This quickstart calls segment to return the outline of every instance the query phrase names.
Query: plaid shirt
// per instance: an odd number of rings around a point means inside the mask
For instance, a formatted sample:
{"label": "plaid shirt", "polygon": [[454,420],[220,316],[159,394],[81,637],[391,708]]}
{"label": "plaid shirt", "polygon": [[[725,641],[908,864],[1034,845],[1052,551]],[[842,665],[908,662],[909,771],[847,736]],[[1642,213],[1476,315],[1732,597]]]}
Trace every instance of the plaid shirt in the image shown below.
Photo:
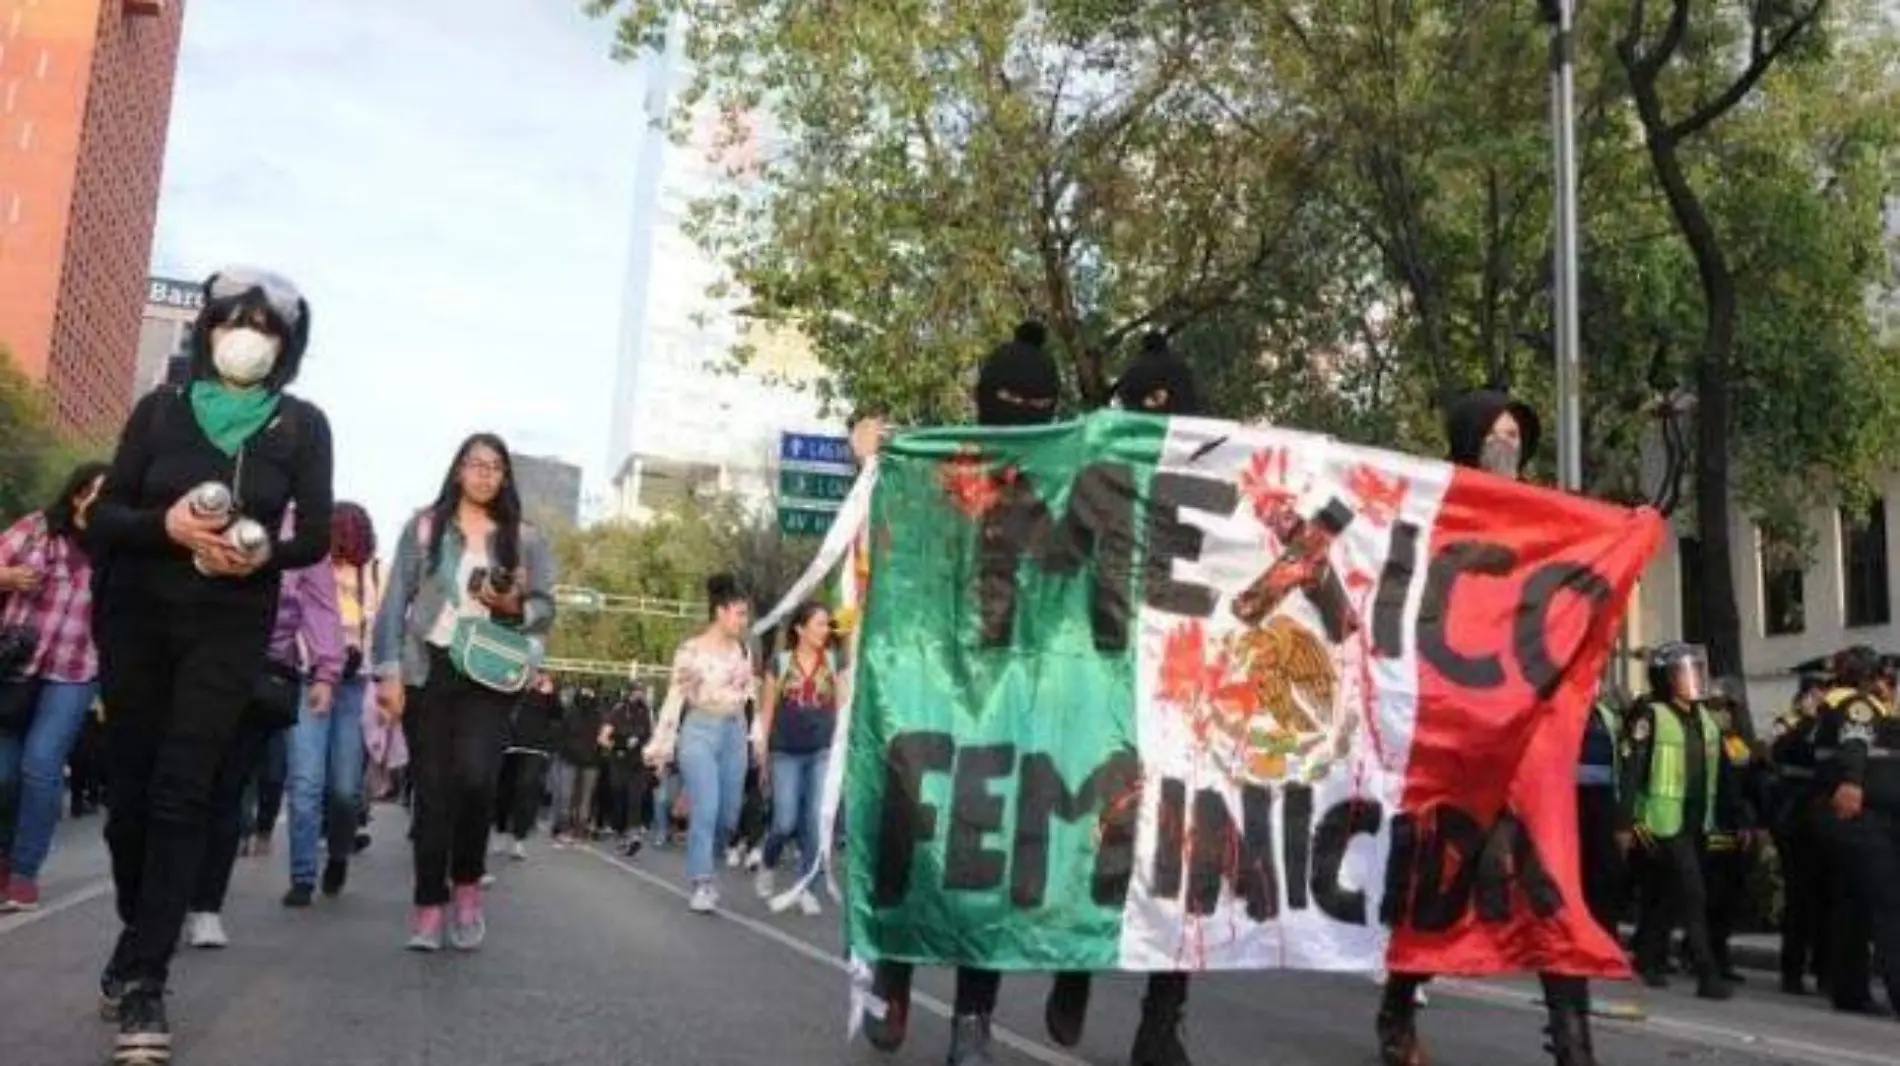
{"label": "plaid shirt", "polygon": [[36,511],[21,519],[0,535],[0,566],[26,566],[41,572],[43,584],[33,593],[7,593],[4,609],[0,609],[0,627],[27,627],[39,633],[38,645],[23,674],[52,682],[83,683],[97,679],[97,654],[91,632],[92,599],[90,562],[84,551],[69,537],[49,537],[43,512]]}

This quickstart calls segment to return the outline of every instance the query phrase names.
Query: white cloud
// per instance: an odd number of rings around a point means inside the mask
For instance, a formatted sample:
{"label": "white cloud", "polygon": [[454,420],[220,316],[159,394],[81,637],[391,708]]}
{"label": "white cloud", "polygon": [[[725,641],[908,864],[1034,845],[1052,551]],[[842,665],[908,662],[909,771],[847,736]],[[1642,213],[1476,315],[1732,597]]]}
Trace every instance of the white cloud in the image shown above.
{"label": "white cloud", "polygon": [[476,429],[500,431],[518,451],[560,454],[600,481],[608,419],[641,112],[639,74],[608,59],[612,27],[585,19],[576,0],[193,0],[188,6],[155,250],[155,273],[198,278],[226,263],[256,264],[282,272],[301,286],[312,304],[313,344],[298,390],[324,407],[336,428],[338,494],[367,503],[384,531],[433,494],[457,441]]}

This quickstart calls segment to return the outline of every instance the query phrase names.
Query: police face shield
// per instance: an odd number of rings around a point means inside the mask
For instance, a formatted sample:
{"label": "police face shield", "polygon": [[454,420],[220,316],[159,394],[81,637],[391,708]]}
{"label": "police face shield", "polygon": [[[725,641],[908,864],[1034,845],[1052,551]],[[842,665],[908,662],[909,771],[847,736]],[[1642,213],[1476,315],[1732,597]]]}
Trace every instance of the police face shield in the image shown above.
{"label": "police face shield", "polygon": [[1714,695],[1705,651],[1698,647],[1690,647],[1683,650],[1669,665],[1667,674],[1672,698],[1683,703],[1695,703],[1708,700]]}

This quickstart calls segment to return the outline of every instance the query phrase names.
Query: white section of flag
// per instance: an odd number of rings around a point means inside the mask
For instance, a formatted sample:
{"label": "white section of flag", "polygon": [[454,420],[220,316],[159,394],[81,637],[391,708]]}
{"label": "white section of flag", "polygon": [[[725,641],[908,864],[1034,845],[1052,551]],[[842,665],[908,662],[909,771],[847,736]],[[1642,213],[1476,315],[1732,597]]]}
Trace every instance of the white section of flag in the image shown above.
{"label": "white section of flag", "polygon": [[[1370,576],[1371,586],[1347,592],[1363,629],[1330,653],[1336,679],[1333,707],[1317,709],[1333,733],[1320,732],[1322,749],[1341,738],[1346,751],[1314,781],[1314,819],[1349,797],[1378,801],[1386,814],[1378,835],[1357,837],[1348,852],[1340,880],[1366,894],[1366,924],[1339,922],[1320,911],[1310,897],[1304,909],[1290,909],[1284,864],[1284,794],[1276,784],[1273,820],[1279,905],[1277,918],[1256,923],[1227,882],[1213,914],[1191,917],[1183,911],[1189,862],[1182,856],[1183,893],[1171,899],[1154,895],[1162,780],[1185,782],[1190,833],[1194,793],[1207,788],[1223,795],[1237,830],[1241,823],[1240,785],[1229,769],[1234,764],[1197,740],[1195,727],[1181,711],[1156,699],[1158,673],[1169,636],[1188,619],[1143,606],[1139,614],[1135,716],[1145,775],[1133,880],[1123,915],[1120,956],[1124,970],[1263,968],[1365,971],[1382,969],[1389,933],[1377,920],[1390,837],[1388,823],[1402,796],[1418,691],[1413,631],[1428,559],[1433,521],[1453,472],[1448,465],[1347,446],[1322,436],[1194,419],[1174,419],[1160,457],[1158,469],[1240,481],[1258,455],[1284,455],[1285,487],[1297,494],[1296,512],[1310,519],[1335,496],[1355,508],[1355,517],[1334,543],[1330,559],[1342,581],[1354,573]],[[1174,564],[1173,578],[1210,585],[1221,595],[1214,617],[1204,623],[1209,647],[1244,628],[1232,612],[1233,601],[1280,553],[1244,493],[1232,516],[1183,511],[1180,519],[1204,534],[1200,560]],[[1349,478],[1362,464],[1388,481],[1402,477],[1408,484],[1398,517],[1419,526],[1419,553],[1404,611],[1405,648],[1403,657],[1383,661],[1371,656],[1371,600],[1387,559],[1391,528],[1359,505]],[[1323,635],[1318,611],[1297,592],[1273,611]],[[1370,705],[1370,724],[1359,712]]]}

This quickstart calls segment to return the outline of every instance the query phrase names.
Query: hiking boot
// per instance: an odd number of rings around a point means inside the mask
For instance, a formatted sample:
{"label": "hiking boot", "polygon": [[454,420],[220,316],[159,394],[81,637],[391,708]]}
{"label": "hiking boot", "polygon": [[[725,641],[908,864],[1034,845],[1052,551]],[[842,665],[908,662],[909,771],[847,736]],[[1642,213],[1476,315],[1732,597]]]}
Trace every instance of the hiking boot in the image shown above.
{"label": "hiking boot", "polygon": [[1181,1037],[1184,1020],[1183,1012],[1177,1007],[1160,1005],[1149,999],[1144,999],[1142,1015],[1130,1054],[1130,1066],[1193,1066]]}
{"label": "hiking boot", "polygon": [[947,1066],[993,1066],[995,1061],[991,1051],[991,1017],[986,1014],[957,1016],[953,1021],[951,1042],[947,1058]]}
{"label": "hiking boot", "polygon": [[347,859],[333,857],[326,861],[321,877],[321,891],[325,897],[334,897],[339,895],[345,886],[348,874],[348,864]]}
{"label": "hiking boot", "polygon": [[480,948],[485,939],[486,930],[482,889],[477,885],[461,885],[454,888],[448,931],[448,938],[452,946],[461,951],[473,951]]}
{"label": "hiking boot", "polygon": [[1045,1004],[1045,1026],[1052,1040],[1062,1047],[1072,1048],[1078,1045],[1082,1036],[1092,984],[1091,975],[1087,973],[1063,972],[1056,975]]}
{"label": "hiking boot", "polygon": [[1588,1024],[1588,1013],[1576,1006],[1552,1006],[1546,1030],[1548,1041],[1544,1047],[1553,1057],[1556,1066],[1595,1066],[1592,1040]]}
{"label": "hiking boot", "polygon": [[293,883],[282,899],[282,905],[289,908],[307,908],[312,905],[314,897],[314,890],[311,885],[303,883]]}
{"label": "hiking boot", "polygon": [[412,913],[411,934],[406,946],[409,950],[430,953],[441,951],[443,945],[443,933],[445,922],[445,906],[417,906]]}
{"label": "hiking boot", "polygon": [[141,982],[126,986],[118,1011],[119,1029],[111,1061],[116,1066],[163,1066],[171,1061],[171,1033],[163,1004],[164,990],[150,983]]}
{"label": "hiking boot", "polygon": [[1382,1066],[1426,1066],[1428,1060],[1417,1032],[1415,1008],[1409,1002],[1401,1009],[1394,1009],[1389,1005],[1381,1009],[1376,1022],[1376,1031]]}
{"label": "hiking boot", "polygon": [[875,1018],[868,1009],[860,1021],[868,1042],[878,1051],[894,1054],[906,1041],[910,1008],[910,990],[908,980],[889,979],[881,971],[873,979],[873,993],[885,1003],[884,1016]]}

